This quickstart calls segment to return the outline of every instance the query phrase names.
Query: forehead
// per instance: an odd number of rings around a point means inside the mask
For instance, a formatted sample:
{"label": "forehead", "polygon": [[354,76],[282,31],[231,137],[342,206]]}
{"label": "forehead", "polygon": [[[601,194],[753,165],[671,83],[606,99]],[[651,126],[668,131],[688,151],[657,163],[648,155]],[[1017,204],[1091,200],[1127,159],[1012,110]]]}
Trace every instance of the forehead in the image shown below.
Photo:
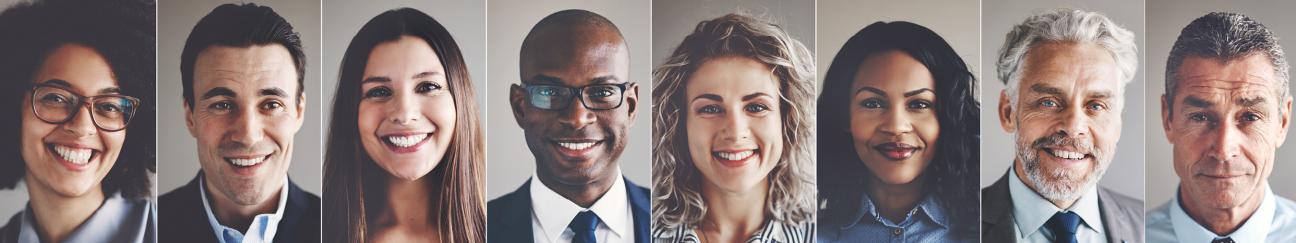
{"label": "forehead", "polygon": [[559,79],[568,86],[584,86],[599,77],[613,77],[620,82],[625,82],[629,73],[630,60],[628,52],[623,41],[617,39],[601,38],[597,39],[589,38],[558,38],[552,39],[535,40],[535,45],[528,46],[522,53],[520,74],[524,82],[532,83],[537,81],[536,77],[542,76]]}
{"label": "forehead", "polygon": [[31,81],[35,83],[39,83],[54,79],[64,80],[70,85],[72,89],[84,95],[90,95],[103,88],[118,87],[110,66],[101,54],[90,47],[78,44],[65,44],[54,49],[47,55],[39,70]]}
{"label": "forehead", "polygon": [[768,65],[747,57],[719,57],[705,61],[688,79],[686,85],[686,93],[688,97],[692,97],[703,94],[719,94],[723,96],[732,95],[746,95],[761,92],[772,95],[779,95],[778,78],[773,75],[772,68]]}
{"label": "forehead", "polygon": [[934,88],[934,79],[930,71],[921,62],[904,52],[896,50],[889,50],[871,55],[861,62],[852,85],[852,92],[862,87],[868,86],[885,90],[908,91],[923,88]]}
{"label": "forehead", "polygon": [[376,76],[383,76],[396,80],[400,80],[421,72],[445,72],[437,53],[423,39],[406,35],[394,41],[382,42],[375,46],[369,55],[365,70],[365,77]]}
{"label": "forehead", "polygon": [[1030,93],[1031,87],[1038,85],[1059,89],[1074,94],[1081,94],[1090,91],[1101,91],[1110,92],[1120,88],[1119,71],[1114,59],[1106,49],[1096,44],[1088,43],[1054,42],[1045,42],[1033,46],[1026,55],[1021,67],[1020,82],[1019,88],[1026,93]]}
{"label": "forehead", "polygon": [[297,90],[292,88],[296,86],[297,78],[296,68],[292,57],[286,48],[278,44],[256,45],[246,47],[237,47],[214,45],[203,50],[198,56],[194,65],[194,89],[199,92],[214,87],[226,87],[238,92],[240,88],[257,89],[269,87],[278,87],[284,90]]}
{"label": "forehead", "polygon": [[1280,88],[1273,66],[1265,56],[1260,54],[1254,54],[1245,57],[1231,60],[1226,60],[1198,57],[1189,57],[1184,59],[1176,76],[1179,83],[1176,88],[1183,94],[1225,94],[1240,95],[1244,94],[1276,96]]}

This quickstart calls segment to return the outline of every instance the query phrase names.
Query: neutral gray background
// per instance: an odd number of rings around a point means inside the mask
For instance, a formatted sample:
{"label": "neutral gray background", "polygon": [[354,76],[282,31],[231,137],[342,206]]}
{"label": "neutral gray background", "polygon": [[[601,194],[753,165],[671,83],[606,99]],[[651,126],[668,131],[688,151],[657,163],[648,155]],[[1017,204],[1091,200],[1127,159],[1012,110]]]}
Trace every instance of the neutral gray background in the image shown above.
{"label": "neutral gray background", "polygon": [[919,0],[901,1],[871,0],[865,1],[843,0],[819,0],[817,16],[818,20],[817,40],[819,48],[816,56],[818,75],[820,86],[816,87],[821,90],[824,77],[834,57],[849,38],[868,25],[878,21],[892,22],[903,21],[914,23],[929,28],[945,39],[948,44],[952,46],[980,82],[981,43],[980,34],[980,2],[976,0]]}
{"label": "neutral gray background", "polygon": [[[230,1],[161,1],[158,5],[158,48],[157,85],[158,113],[158,193],[163,194],[184,185],[194,178],[200,168],[196,153],[196,141],[189,133],[185,124],[180,70],[179,65],[184,43],[195,24],[216,7]],[[321,125],[323,121],[320,115],[322,101],[320,93],[320,0],[265,0],[261,1],[247,1],[270,7],[288,21],[300,35],[307,60],[304,83],[304,87],[307,104],[303,124],[294,139],[293,160],[288,173],[292,181],[306,191],[318,194],[321,190],[321,173],[322,150]]]}
{"label": "neutral gray background", "polygon": [[[1219,11],[1233,12],[1246,15],[1262,23],[1280,38],[1280,44],[1287,50],[1289,63],[1296,47],[1296,18],[1290,11],[1296,9],[1296,2],[1288,1],[1229,1],[1223,2],[1198,0],[1182,1],[1151,0],[1147,2],[1148,9],[1156,9],[1147,13],[1148,28],[1147,37],[1148,69],[1147,90],[1144,100],[1148,105],[1145,127],[1147,139],[1147,205],[1151,208],[1164,204],[1175,195],[1179,179],[1173,170],[1172,150],[1160,123],[1160,96],[1164,94],[1165,74],[1166,63],[1170,50],[1182,29],[1193,20],[1210,12]],[[1291,164],[1291,158],[1296,155],[1296,142],[1289,131],[1285,145],[1281,147],[1277,153],[1273,171],[1270,177],[1270,185],[1275,193],[1288,198],[1296,198],[1296,169],[1296,165]]]}
{"label": "neutral gray background", "polygon": [[[325,134],[330,120],[342,56],[351,40],[365,23],[385,11],[403,7],[413,8],[423,12],[432,17],[449,31],[462,52],[475,88],[475,100],[479,107],[485,107],[486,64],[485,35],[485,2],[475,0],[425,1],[391,0],[372,0],[364,1],[342,0],[325,0],[323,7],[324,18],[322,23],[328,29],[323,36],[323,77],[321,82],[323,107],[322,111]],[[479,113],[479,118],[485,114]]]}
{"label": "neutral gray background", "polygon": [[658,0],[653,2],[653,29],[652,68],[655,68],[664,62],[684,38],[694,30],[698,23],[731,13],[745,13],[769,21],[779,26],[804,45],[813,53],[816,49],[815,36],[815,1],[803,0],[788,1],[768,0],[745,1],[741,0]]}
{"label": "neutral gray background", "polygon": [[634,0],[618,1],[574,0],[552,1],[492,0],[487,3],[488,66],[490,71],[486,90],[487,152],[487,199],[493,199],[519,188],[535,171],[534,155],[527,148],[523,132],[514,118],[508,101],[509,85],[519,83],[519,54],[522,40],[534,25],[545,16],[562,10],[573,9],[583,9],[602,15],[619,27],[630,49],[631,67],[629,81],[639,83],[639,110],[630,133],[627,147],[619,159],[620,168],[624,175],[640,186],[650,187],[651,85],[649,54],[650,2]]}
{"label": "neutral gray background", "polygon": [[1100,185],[1139,199],[1144,198],[1145,157],[1144,114],[1149,110],[1145,100],[1140,97],[1145,94],[1144,44],[1145,34],[1144,16],[1145,6],[1142,0],[1061,1],[1055,0],[1041,1],[1037,0],[987,0],[982,3],[982,49],[985,53],[982,57],[982,105],[981,127],[982,131],[981,186],[985,188],[1004,175],[1012,163],[1014,155],[1014,145],[1012,135],[1004,131],[998,119],[999,96],[1005,86],[998,78],[995,66],[998,51],[1002,46],[1011,27],[1022,22],[1027,17],[1055,8],[1066,7],[1102,13],[1121,26],[1135,33],[1139,54],[1139,68],[1135,77],[1126,87],[1124,94],[1126,103],[1122,115],[1122,132],[1114,160],[1101,180]]}

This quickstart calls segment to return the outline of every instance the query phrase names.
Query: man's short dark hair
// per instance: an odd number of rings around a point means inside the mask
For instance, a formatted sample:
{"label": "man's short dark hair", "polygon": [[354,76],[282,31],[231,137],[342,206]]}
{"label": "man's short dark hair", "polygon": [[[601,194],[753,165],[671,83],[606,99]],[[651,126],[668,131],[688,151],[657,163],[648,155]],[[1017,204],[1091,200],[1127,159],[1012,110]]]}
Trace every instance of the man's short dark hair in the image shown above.
{"label": "man's short dark hair", "polygon": [[[1256,54],[1263,55],[1273,67],[1277,80],[1275,89],[1280,98],[1286,98],[1288,94],[1288,62],[1275,34],[1258,21],[1241,14],[1221,12],[1213,12],[1196,19],[1182,29],[1169,54],[1166,67],[1165,80],[1165,90],[1167,99],[1173,99],[1178,85],[1178,73],[1183,61],[1189,57],[1196,57],[1222,61],[1229,61],[1247,57]],[[1173,107],[1173,100],[1169,100],[1167,104]]]}
{"label": "man's short dark hair", "polygon": [[155,85],[155,4],[148,0],[116,0],[98,1],[76,0],[39,0],[9,5],[0,16],[0,70],[0,135],[0,178],[0,189],[13,189],[22,181],[27,169],[21,154],[22,146],[39,146],[21,143],[23,99],[34,83],[34,76],[51,52],[64,45],[73,44],[83,45],[95,50],[108,64],[122,94],[138,98],[141,102],[125,132],[126,136],[116,162],[102,181],[100,190],[109,195],[119,192],[126,198],[148,198],[152,190],[152,171],[156,170],[155,137],[156,118]]}
{"label": "man's short dark hair", "polygon": [[261,6],[251,3],[241,5],[225,4],[217,7],[199,21],[190,33],[184,47],[181,58],[181,68],[183,95],[186,105],[191,106],[195,103],[193,85],[194,65],[199,54],[210,46],[249,47],[258,45],[279,44],[286,48],[293,59],[297,76],[297,94],[299,99],[304,91],[304,75],[306,60],[299,35],[288,22],[268,6]]}

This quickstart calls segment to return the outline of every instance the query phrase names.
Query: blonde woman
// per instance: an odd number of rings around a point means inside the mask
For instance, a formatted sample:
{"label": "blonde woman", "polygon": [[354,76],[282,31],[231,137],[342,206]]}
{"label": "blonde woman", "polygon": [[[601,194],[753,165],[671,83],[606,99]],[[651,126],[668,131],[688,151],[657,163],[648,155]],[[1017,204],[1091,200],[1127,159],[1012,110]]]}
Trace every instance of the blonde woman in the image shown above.
{"label": "blonde woman", "polygon": [[654,72],[654,170],[653,237],[655,242],[811,242],[815,239],[814,209],[815,191],[811,149],[813,63],[809,51],[776,25],[746,15],[730,14],[700,23],[692,34],[688,35],[666,62]]}

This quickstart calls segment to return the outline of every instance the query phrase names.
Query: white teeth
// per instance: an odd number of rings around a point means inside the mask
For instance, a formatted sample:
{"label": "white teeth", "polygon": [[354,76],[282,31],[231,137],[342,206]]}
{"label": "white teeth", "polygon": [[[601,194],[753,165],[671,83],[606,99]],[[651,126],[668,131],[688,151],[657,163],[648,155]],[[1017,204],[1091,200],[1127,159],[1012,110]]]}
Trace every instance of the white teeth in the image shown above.
{"label": "white teeth", "polygon": [[563,147],[570,150],[583,150],[588,148],[597,143],[595,142],[559,142],[558,144]]}
{"label": "white teeth", "polygon": [[390,143],[399,147],[409,147],[413,146],[417,144],[428,136],[425,132],[424,134],[420,134],[404,136],[388,136],[387,139]]}
{"label": "white teeth", "polygon": [[74,164],[80,165],[84,165],[88,163],[91,156],[93,150],[89,149],[79,148],[74,148],[58,145],[53,145],[54,149],[61,158]]}
{"label": "white teeth", "polygon": [[718,156],[727,160],[735,160],[733,161],[744,159],[754,154],[754,150],[747,150],[747,151],[732,153],[734,152],[718,152],[716,153]]}
{"label": "white teeth", "polygon": [[259,163],[264,161],[266,157],[262,156],[263,157],[260,157],[244,159],[228,158],[229,161],[234,164],[238,166],[245,166],[243,167],[259,164]]}
{"label": "white teeth", "polygon": [[1050,150],[1052,155],[1061,158],[1075,160],[1083,159],[1086,156],[1082,153],[1069,151],[1057,150]]}

